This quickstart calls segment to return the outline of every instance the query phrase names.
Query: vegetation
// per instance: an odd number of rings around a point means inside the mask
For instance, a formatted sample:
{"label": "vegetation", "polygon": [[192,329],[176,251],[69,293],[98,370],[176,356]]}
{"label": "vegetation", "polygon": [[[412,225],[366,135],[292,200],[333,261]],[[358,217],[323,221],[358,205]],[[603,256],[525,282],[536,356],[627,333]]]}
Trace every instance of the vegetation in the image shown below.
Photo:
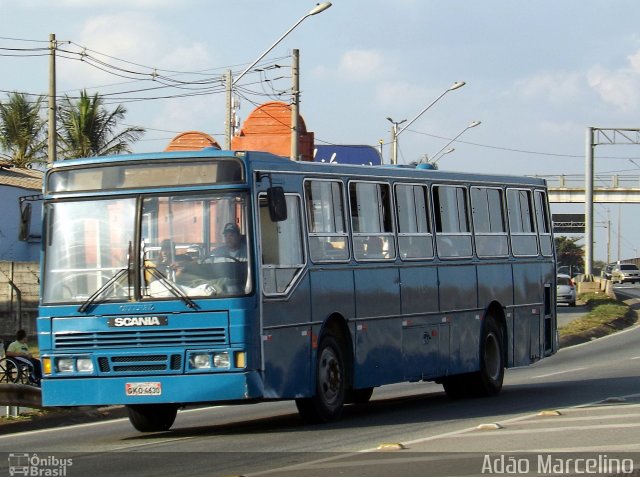
{"label": "vegetation", "polygon": [[571,337],[578,340],[587,341],[593,338],[610,334],[635,322],[636,318],[635,314],[629,306],[603,294],[587,293],[589,294],[581,294],[578,299],[584,302],[590,311],[581,319],[575,320],[559,329],[561,339]]}
{"label": "vegetation", "polygon": [[[77,101],[66,96],[60,105],[57,118],[58,128],[58,150],[65,158],[71,158],[108,155],[131,152],[131,147],[145,132],[144,128],[136,126],[119,127],[127,112],[125,106],[119,105],[112,110],[106,108],[102,98],[98,93],[90,96],[84,90]],[[39,96],[32,100],[26,94],[14,92],[8,95],[8,99],[0,103],[0,160],[14,167],[26,168],[35,163],[45,163],[47,156],[47,122],[40,116],[44,105],[44,97]]]}
{"label": "vegetation", "polygon": [[44,97],[36,97],[35,101],[30,101],[25,94],[15,92],[10,94],[5,102],[0,102],[0,148],[3,152],[0,157],[5,159],[10,165],[20,168],[25,168],[34,163],[46,162],[47,138],[45,128],[46,122],[41,119],[40,112]]}
{"label": "vegetation", "polygon": [[117,126],[124,118],[127,111],[124,106],[118,105],[113,111],[108,111],[104,105],[102,97],[97,93],[90,97],[84,89],[77,102],[66,96],[61,104],[58,116],[59,126],[58,136],[62,154],[67,158],[72,158],[107,155],[131,152],[130,146],[144,134],[145,130],[141,127],[131,126],[119,131]]}
{"label": "vegetation", "polygon": [[565,268],[571,271],[571,274],[574,275],[583,271],[583,258],[584,252],[582,248],[576,244],[581,238],[570,238],[563,236],[557,236],[555,239],[555,243],[557,258],[557,262],[558,268]]}

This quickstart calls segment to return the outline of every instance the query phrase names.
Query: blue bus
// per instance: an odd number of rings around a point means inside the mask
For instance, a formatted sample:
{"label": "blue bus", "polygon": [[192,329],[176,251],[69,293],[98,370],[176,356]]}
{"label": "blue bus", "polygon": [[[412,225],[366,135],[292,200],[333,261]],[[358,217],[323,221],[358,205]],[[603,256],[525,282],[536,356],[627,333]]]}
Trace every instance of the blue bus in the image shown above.
{"label": "blue bus", "polygon": [[37,330],[43,369],[42,393],[44,406],[127,405],[132,425],[142,433],[170,429],[179,408],[193,404],[293,399],[306,422],[327,422],[338,418],[345,404],[367,402],[375,387],[398,382],[436,381],[450,397],[495,395],[501,390],[505,368],[528,365],[558,351],[555,303],[555,256],[545,181],[533,178],[454,173],[410,167],[365,166],[296,162],[267,153],[207,150],[118,156],[60,161],[47,171],[44,188],[42,284]]}

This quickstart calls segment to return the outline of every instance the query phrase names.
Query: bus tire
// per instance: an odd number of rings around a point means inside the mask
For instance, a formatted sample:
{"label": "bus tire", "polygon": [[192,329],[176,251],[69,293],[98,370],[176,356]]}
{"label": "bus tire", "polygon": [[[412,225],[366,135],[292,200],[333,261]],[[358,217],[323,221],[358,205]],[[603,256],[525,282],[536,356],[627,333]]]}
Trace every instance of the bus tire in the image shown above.
{"label": "bus tire", "polygon": [[441,380],[447,397],[454,399],[473,397],[484,397],[497,395],[501,391],[504,377],[504,346],[503,333],[501,328],[493,316],[489,315],[484,320],[481,337],[479,353],[480,361],[480,370],[476,372],[447,377]]}
{"label": "bus tire", "polygon": [[338,341],[330,334],[325,334],[320,340],[317,353],[316,368],[316,390],[315,395],[309,398],[302,398],[296,399],[296,405],[299,413],[303,420],[309,423],[324,423],[336,420],[340,417],[345,401],[346,381],[344,353]]}
{"label": "bus tire", "polygon": [[148,404],[146,405],[130,405],[126,406],[128,411],[129,419],[134,428],[141,432],[160,432],[169,430],[174,423],[177,413],[177,406],[170,404]]}

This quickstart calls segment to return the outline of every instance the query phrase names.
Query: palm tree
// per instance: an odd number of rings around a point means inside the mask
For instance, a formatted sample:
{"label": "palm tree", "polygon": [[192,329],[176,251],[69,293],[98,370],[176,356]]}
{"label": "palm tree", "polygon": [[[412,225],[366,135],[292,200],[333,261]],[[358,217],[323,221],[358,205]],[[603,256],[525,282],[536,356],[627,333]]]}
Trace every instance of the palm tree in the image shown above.
{"label": "palm tree", "polygon": [[13,167],[24,168],[33,163],[42,163],[46,161],[47,140],[45,130],[46,122],[41,119],[40,112],[43,100],[41,96],[37,97],[35,101],[29,101],[23,93],[14,92],[10,94],[6,102],[0,102],[0,148],[3,152],[0,157],[6,159]]}
{"label": "palm tree", "polygon": [[117,131],[118,122],[122,120],[127,112],[124,106],[118,105],[113,111],[109,111],[104,107],[102,97],[97,93],[90,97],[84,89],[78,100],[74,101],[66,95],[63,100],[58,113],[59,128],[58,133],[59,141],[62,153],[68,158],[109,155],[130,152],[130,145],[139,139],[145,132],[144,128],[133,126]]}

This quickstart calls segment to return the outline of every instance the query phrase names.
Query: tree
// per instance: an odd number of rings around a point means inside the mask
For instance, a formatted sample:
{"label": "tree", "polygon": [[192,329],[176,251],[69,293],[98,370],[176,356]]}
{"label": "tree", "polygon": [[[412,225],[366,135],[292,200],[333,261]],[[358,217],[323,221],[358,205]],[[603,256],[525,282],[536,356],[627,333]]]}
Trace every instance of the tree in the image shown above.
{"label": "tree", "polygon": [[574,274],[583,270],[583,258],[584,252],[582,248],[575,243],[582,239],[581,237],[575,238],[570,238],[563,236],[555,237],[555,243],[558,266],[558,268],[563,267],[568,267]]}
{"label": "tree", "polygon": [[112,111],[108,111],[104,105],[102,97],[97,93],[90,97],[84,89],[78,100],[74,102],[68,95],[63,99],[58,114],[59,126],[58,135],[62,154],[68,158],[109,155],[131,152],[130,145],[139,139],[145,132],[144,128],[135,126],[128,127],[118,132],[118,124],[124,117],[127,111],[124,106],[119,105]]}
{"label": "tree", "polygon": [[45,129],[46,122],[41,119],[40,114],[43,99],[40,95],[33,101],[29,101],[23,93],[14,92],[10,94],[6,102],[0,102],[0,148],[3,152],[0,157],[5,158],[12,165],[19,168],[25,168],[34,163],[41,163],[46,162],[47,139]]}

